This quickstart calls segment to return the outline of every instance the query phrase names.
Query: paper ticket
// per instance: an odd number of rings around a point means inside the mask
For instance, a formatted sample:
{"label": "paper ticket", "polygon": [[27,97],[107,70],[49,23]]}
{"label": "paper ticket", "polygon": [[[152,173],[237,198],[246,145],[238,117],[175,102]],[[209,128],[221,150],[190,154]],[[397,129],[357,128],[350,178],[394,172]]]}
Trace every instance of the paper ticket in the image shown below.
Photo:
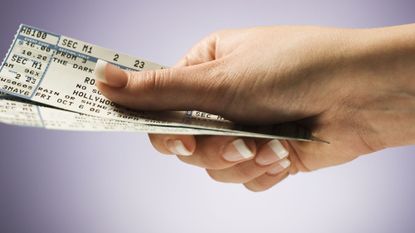
{"label": "paper ticket", "polygon": [[[74,118],[89,118],[91,125],[99,125],[101,121],[122,122],[118,129],[124,131],[134,127],[142,129],[135,131],[142,131],[149,132],[149,126],[155,127],[151,130],[168,131],[188,131],[188,134],[203,134],[238,135],[250,137],[257,137],[287,139],[304,140],[308,141],[314,139],[309,131],[295,124],[285,124],[257,127],[239,125],[224,119],[222,117],[197,111],[140,112],[127,109],[117,105],[102,95],[95,86],[94,70],[98,58],[118,66],[123,69],[138,71],[164,68],[162,66],[144,59],[130,56],[75,39],[41,30],[27,25],[21,25],[7,54],[0,68],[0,90],[10,95],[71,112],[43,107],[36,107],[42,111],[47,111],[43,115],[52,116],[46,118],[51,121],[58,115],[70,116],[66,121],[74,121],[70,128],[76,129]],[[83,114],[70,115],[74,112]],[[53,128],[48,124],[47,128]],[[104,125],[97,128],[105,128]]]}
{"label": "paper ticket", "polygon": [[104,118],[66,111],[46,106],[35,105],[29,101],[25,101],[9,95],[4,95],[0,93],[0,123],[13,125],[35,127],[57,130],[96,131],[132,132],[143,132],[157,134],[175,134],[198,135],[212,135],[233,136],[269,138],[267,135],[233,131],[228,132],[194,128],[178,127],[179,126],[172,127],[153,125],[141,124],[141,123]]}
{"label": "paper ticket", "polygon": [[192,134],[196,135],[200,134],[225,135],[225,132],[181,127],[171,127],[148,125],[132,122],[116,120],[107,118],[102,118],[73,112],[65,111],[45,106],[34,105],[28,102],[19,101],[12,97],[0,94],[0,122],[6,124],[35,127],[41,127],[49,129],[69,130],[88,131],[109,131],[132,132],[142,132],[162,134]]}
{"label": "paper ticket", "polygon": [[[135,122],[118,120],[108,118],[104,118],[66,111],[46,106],[41,106],[33,104],[28,101],[23,101],[12,96],[6,95],[0,93],[0,123],[22,126],[39,127],[48,129],[63,130],[92,131],[107,131],[130,132],[144,132],[158,134],[177,134],[200,135],[221,135],[242,136],[246,136],[246,134],[238,132],[227,132],[211,130],[200,129],[181,127],[170,127],[154,125],[148,125]],[[261,135],[257,135],[257,137],[261,137]]]}

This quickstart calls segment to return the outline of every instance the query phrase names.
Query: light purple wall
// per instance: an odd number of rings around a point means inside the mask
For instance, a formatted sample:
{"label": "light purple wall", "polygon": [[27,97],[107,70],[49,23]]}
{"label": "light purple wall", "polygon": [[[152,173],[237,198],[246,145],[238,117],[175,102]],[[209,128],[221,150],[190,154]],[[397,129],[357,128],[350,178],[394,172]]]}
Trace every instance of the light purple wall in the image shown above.
{"label": "light purple wall", "polygon": [[[188,233],[235,232],[241,233],[262,232],[341,232],[415,232],[415,189],[414,185],[415,169],[414,147],[392,149],[359,159],[346,165],[292,177],[269,191],[261,193],[251,193],[239,185],[220,184],[210,180],[203,170],[185,165],[172,158],[168,158],[155,152],[144,134],[126,133],[92,133],[51,131],[0,125],[0,232],[21,233],[94,233],[173,232]],[[90,1],[61,1],[53,0],[19,1],[2,0],[0,4],[0,58],[4,55],[19,24],[25,23],[171,66],[199,39],[217,29],[279,24],[311,24],[346,27],[372,27],[415,22],[415,1],[406,0],[294,1],[163,1]]]}

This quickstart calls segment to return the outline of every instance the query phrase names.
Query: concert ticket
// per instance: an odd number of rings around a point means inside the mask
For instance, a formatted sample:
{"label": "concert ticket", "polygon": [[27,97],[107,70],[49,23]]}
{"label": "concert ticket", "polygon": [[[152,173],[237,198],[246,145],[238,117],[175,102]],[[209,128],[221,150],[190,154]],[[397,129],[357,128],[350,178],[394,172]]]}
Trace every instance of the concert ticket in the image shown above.
{"label": "concert ticket", "polygon": [[[174,111],[156,112],[136,111],[125,108],[114,103],[102,95],[95,85],[95,67],[98,60],[104,60],[123,69],[137,71],[165,68],[155,63],[143,59],[130,56],[75,39],[25,25],[21,25],[7,54],[0,68],[0,91],[8,94],[0,99],[0,122],[60,129],[86,130],[140,131],[153,133],[226,135],[299,140],[316,140],[307,129],[291,123],[268,126],[246,126],[234,123],[216,115],[195,111]],[[18,98],[10,99],[10,95]],[[22,99],[26,100],[31,102],[23,102]]]}

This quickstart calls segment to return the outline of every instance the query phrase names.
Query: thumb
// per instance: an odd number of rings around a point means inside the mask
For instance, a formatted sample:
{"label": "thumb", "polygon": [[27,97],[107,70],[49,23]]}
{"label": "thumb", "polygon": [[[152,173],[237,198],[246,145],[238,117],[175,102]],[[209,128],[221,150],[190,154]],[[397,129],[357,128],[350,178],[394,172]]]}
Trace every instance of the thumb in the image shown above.
{"label": "thumb", "polygon": [[226,103],[225,98],[228,88],[226,79],[220,80],[213,70],[217,70],[217,64],[210,62],[192,66],[146,71],[135,72],[123,70],[102,60],[98,60],[95,70],[95,74],[97,82],[97,86],[104,96],[116,103],[133,109],[142,110],[198,110],[217,114],[221,114],[221,110],[225,109]]}

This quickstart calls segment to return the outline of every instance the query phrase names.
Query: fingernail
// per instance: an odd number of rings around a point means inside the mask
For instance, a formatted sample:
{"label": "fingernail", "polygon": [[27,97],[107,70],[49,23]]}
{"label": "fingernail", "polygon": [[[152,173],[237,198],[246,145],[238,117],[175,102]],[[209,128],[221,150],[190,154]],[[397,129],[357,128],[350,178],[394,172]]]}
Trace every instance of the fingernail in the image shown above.
{"label": "fingernail", "polygon": [[185,156],[189,156],[193,153],[186,148],[181,140],[174,139],[170,139],[166,141],[166,146],[169,150],[172,153],[178,155]]}
{"label": "fingernail", "polygon": [[227,145],[224,151],[223,158],[228,161],[233,162],[253,157],[253,153],[246,144],[243,139],[236,139]]}
{"label": "fingernail", "polygon": [[127,85],[128,80],[128,76],[126,72],[123,70],[103,60],[98,59],[94,70],[96,80],[97,80],[110,86],[119,88],[124,86]]}
{"label": "fingernail", "polygon": [[261,149],[261,151],[256,158],[256,162],[260,165],[264,165],[263,166],[271,164],[288,156],[288,152],[283,146],[280,142],[279,140],[270,140],[266,145],[262,151]]}
{"label": "fingernail", "polygon": [[107,84],[107,81],[105,75],[105,70],[106,66],[108,63],[106,61],[98,59],[94,70],[96,80]]}
{"label": "fingernail", "polygon": [[279,173],[290,166],[291,162],[287,159],[283,159],[274,166],[269,170],[267,172],[268,174],[275,175]]}

